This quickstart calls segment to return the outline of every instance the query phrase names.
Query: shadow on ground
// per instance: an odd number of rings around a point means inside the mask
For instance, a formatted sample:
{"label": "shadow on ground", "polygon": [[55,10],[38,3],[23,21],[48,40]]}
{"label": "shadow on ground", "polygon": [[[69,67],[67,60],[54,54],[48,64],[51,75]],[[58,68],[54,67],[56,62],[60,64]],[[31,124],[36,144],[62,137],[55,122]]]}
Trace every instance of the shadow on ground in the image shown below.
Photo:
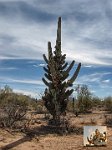
{"label": "shadow on ground", "polygon": [[8,144],[0,148],[0,150],[6,150],[11,149],[25,142],[30,141],[34,138],[36,137],[40,138],[39,137],[48,135],[49,134],[56,134],[61,136],[64,135],[74,134],[79,135],[83,133],[83,129],[79,127],[75,127],[73,131],[73,129],[70,129],[70,131],[66,133],[67,132],[63,131],[64,130],[60,127],[48,125],[44,126],[43,124],[42,126],[33,128],[34,129],[29,129],[26,131],[25,132],[26,135],[22,138],[18,140]]}

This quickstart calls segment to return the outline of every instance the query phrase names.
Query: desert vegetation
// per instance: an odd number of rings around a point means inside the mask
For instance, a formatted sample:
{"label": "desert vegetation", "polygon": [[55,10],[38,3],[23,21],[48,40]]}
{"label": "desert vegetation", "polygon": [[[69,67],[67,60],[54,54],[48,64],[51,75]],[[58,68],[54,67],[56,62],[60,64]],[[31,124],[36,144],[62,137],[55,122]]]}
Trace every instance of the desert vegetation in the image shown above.
{"label": "desert vegetation", "polygon": [[[83,147],[83,127],[86,125],[106,125],[109,131],[107,136],[108,140],[108,146],[103,148],[102,150],[111,150],[112,148],[112,98],[111,96],[103,98],[100,98],[93,95],[87,85],[78,85],[75,87],[72,86],[79,73],[81,67],[81,63],[78,64],[76,69],[70,78],[70,72],[74,65],[75,61],[73,61],[69,64],[66,60],[66,54],[63,55],[61,49],[61,18],[59,18],[58,23],[57,36],[55,49],[56,50],[52,51],[51,43],[48,41],[48,57],[45,55],[43,55],[47,67],[44,67],[45,75],[42,79],[46,86],[45,92],[39,100],[30,97],[22,94],[15,93],[10,87],[6,85],[5,87],[0,89],[0,145],[2,150],[13,149],[11,150],[25,149],[34,150],[38,149],[43,150],[43,149],[48,150],[52,149],[57,150],[65,149],[67,150],[78,149],[76,150],[87,149]],[[74,92],[72,91],[76,91],[75,97],[70,95]]]}
{"label": "desert vegetation", "polygon": [[[0,126],[3,128],[7,128],[5,127],[12,128],[17,128],[17,127],[18,126],[18,128],[21,127],[25,125],[25,118],[28,111],[33,108],[34,109],[36,109],[34,105],[36,105],[33,103],[36,103],[35,100],[32,99],[28,96],[22,94],[18,94],[14,92],[13,91],[10,87],[6,85],[3,89],[0,90]],[[21,125],[19,126],[18,125]]]}
{"label": "desert vegetation", "polygon": [[[25,95],[15,93],[10,87],[6,86],[4,88],[0,90],[0,133],[1,133],[0,137],[0,141],[2,149],[11,149],[9,148],[16,149],[23,149],[26,147],[33,150],[34,149],[38,149],[38,148],[42,149],[46,147],[48,147],[45,149],[52,149],[56,141],[60,149],[65,147],[65,149],[69,149],[69,143],[71,143],[71,146],[77,148],[78,150],[78,144],[80,149],[83,148],[83,143],[82,139],[83,135],[83,126],[88,125],[106,125],[108,128],[108,137],[109,143],[111,142],[112,128],[112,115],[111,111],[112,107],[112,97],[107,97],[103,99],[103,100],[91,94],[91,98],[92,99],[88,99],[90,104],[91,101],[91,107],[86,104],[86,109],[82,109],[82,105],[85,106],[85,105],[84,98],[83,100],[80,109],[80,101],[81,99],[78,95],[76,100],[76,98],[70,98],[67,105],[66,112],[66,116],[64,116],[64,122],[57,126],[48,123],[52,120],[52,116],[49,111],[45,108],[43,99],[39,100],[38,100]],[[21,139],[20,143],[16,142],[20,139]],[[58,139],[62,140],[62,143],[59,142]],[[75,114],[78,109],[78,115]],[[107,149],[112,148],[110,143],[109,148]],[[63,119],[61,115],[61,117],[60,116],[62,122]],[[88,91],[89,89],[86,85],[86,89],[88,88]],[[44,140],[46,140],[46,143],[44,143]],[[42,148],[42,143],[44,144]],[[52,146],[47,146],[50,144]],[[85,94],[83,95],[81,96],[85,96]],[[11,143],[10,139],[12,139]],[[73,143],[70,142],[72,141]],[[90,94],[89,97],[90,98]]]}
{"label": "desert vegetation", "polygon": [[57,36],[55,50],[53,53],[52,49],[51,44],[52,43],[48,42],[48,59],[45,54],[43,55],[44,59],[47,64],[47,68],[45,67],[44,66],[45,73],[46,71],[45,76],[48,79],[42,78],[42,79],[45,84],[48,88],[45,89],[45,93],[43,97],[42,98],[46,107],[50,113],[53,117],[52,121],[53,120],[56,125],[60,124],[60,119],[61,115],[65,113],[68,101],[69,96],[73,93],[73,89],[70,89],[78,74],[81,66],[81,63],[79,63],[77,68],[72,77],[69,80],[68,78],[70,74],[71,73],[69,73],[73,66],[75,62],[76,61],[72,61],[70,65],[65,61],[66,57],[66,54],[62,55],[61,46],[61,17],[59,17],[58,23]]}

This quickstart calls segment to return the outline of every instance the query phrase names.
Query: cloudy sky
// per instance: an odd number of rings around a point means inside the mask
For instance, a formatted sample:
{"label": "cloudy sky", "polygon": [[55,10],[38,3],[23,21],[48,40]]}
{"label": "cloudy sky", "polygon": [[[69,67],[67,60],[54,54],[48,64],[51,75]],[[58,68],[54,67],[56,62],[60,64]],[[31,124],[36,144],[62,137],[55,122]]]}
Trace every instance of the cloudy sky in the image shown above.
{"label": "cloudy sky", "polygon": [[54,49],[56,38],[57,20],[60,15],[62,18],[62,49],[63,53],[67,54],[67,61],[75,60],[76,62],[75,68],[78,62],[82,62],[82,67],[79,76],[74,84],[84,84],[88,85],[94,95],[102,97],[112,95],[112,32],[111,28],[112,24],[112,0],[59,0],[55,1],[51,0],[0,0],[0,88],[7,84],[17,92],[21,92],[35,97],[40,97],[41,93],[44,91],[45,87],[41,79],[44,75],[43,69],[42,67],[46,64],[43,60],[42,54],[47,54],[47,42],[50,41],[52,42],[52,46]]}

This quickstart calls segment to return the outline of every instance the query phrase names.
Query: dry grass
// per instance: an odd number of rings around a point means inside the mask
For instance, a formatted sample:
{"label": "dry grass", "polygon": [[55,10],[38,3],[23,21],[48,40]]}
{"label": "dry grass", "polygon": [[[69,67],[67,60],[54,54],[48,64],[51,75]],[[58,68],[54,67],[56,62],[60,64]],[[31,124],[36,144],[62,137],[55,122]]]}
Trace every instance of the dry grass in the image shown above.
{"label": "dry grass", "polygon": [[[33,124],[31,124],[30,129],[30,133],[29,130],[27,135],[26,135],[22,133],[13,132],[13,134],[5,130],[1,129],[0,132],[0,145],[2,148],[2,150],[9,149],[9,148],[12,150],[26,150],[24,149],[31,150],[76,150],[85,150],[89,149],[96,150],[112,150],[112,128],[110,127],[108,127],[107,136],[108,134],[108,142],[107,147],[83,147],[83,136],[82,132],[83,126],[88,125],[105,125],[105,112],[100,112],[95,112],[92,114],[83,115],[79,115],[79,117],[75,117],[75,115],[71,114],[67,114],[67,116],[69,119],[71,129],[73,129],[74,130],[72,134],[61,136],[52,131],[52,133],[48,126],[46,126],[47,124],[46,120],[45,120],[43,115],[39,115],[39,114],[34,116],[35,120],[38,120]],[[39,124],[38,122],[39,120]]]}

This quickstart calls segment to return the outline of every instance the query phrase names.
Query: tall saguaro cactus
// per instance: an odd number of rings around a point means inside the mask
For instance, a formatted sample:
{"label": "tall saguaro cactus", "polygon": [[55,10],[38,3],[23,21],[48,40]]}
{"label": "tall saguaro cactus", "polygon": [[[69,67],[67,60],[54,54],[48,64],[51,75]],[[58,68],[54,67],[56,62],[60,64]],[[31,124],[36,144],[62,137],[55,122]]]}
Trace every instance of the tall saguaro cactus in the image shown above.
{"label": "tall saguaro cactus", "polygon": [[79,63],[73,75],[69,79],[69,74],[71,69],[73,68],[75,61],[73,61],[68,65],[69,64],[65,61],[66,57],[66,54],[63,55],[61,49],[61,17],[58,18],[58,23],[57,36],[55,49],[56,50],[52,51],[51,42],[48,42],[48,56],[47,58],[45,54],[43,54],[43,57],[47,65],[48,66],[44,67],[43,68],[45,72],[45,78],[42,78],[43,81],[47,87],[45,90],[45,93],[43,97],[42,97],[45,103],[44,103],[46,107],[50,113],[53,117],[54,120],[58,120],[59,121],[61,114],[65,112],[67,105],[68,101],[68,97],[72,94],[73,90],[74,89],[70,89],[70,88],[77,77],[81,66],[81,63]]}

